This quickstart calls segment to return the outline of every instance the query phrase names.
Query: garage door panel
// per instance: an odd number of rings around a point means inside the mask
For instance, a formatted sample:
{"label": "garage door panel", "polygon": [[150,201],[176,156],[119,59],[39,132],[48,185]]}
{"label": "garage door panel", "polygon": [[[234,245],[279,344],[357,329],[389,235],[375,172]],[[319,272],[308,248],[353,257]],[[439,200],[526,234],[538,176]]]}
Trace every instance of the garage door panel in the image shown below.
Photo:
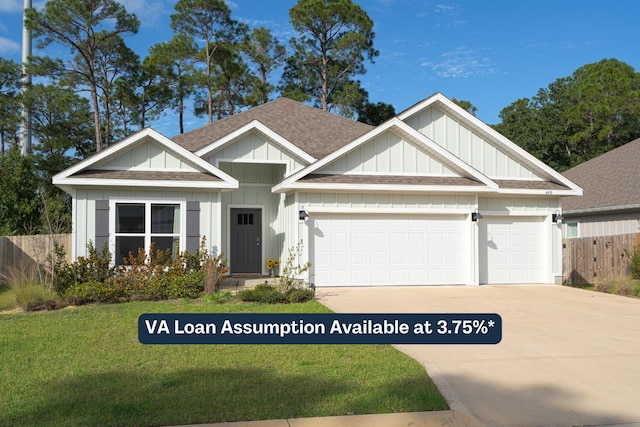
{"label": "garage door panel", "polygon": [[[315,214],[309,219],[311,247],[310,251],[312,266],[313,281],[318,286],[397,285],[440,284],[462,284],[466,282],[467,267],[465,235],[464,228],[467,223],[464,216],[386,215],[361,215]],[[339,253],[339,256],[325,256],[329,253]]]}
{"label": "garage door panel", "polygon": [[479,239],[480,283],[542,283],[543,271],[542,265],[543,257],[542,245],[543,217],[492,217],[488,216],[479,221]]}

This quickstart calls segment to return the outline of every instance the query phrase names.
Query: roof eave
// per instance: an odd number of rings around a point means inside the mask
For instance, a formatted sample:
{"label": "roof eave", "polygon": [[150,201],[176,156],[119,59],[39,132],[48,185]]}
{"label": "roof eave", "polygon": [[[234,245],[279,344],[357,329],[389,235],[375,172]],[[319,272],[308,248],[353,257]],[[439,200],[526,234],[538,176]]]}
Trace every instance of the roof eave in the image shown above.
{"label": "roof eave", "polygon": [[576,192],[576,190],[570,189],[563,190],[557,189],[521,189],[501,188],[497,190],[497,193],[502,194],[525,195],[532,195],[555,196],[574,196],[581,195],[581,192]]}
{"label": "roof eave", "polygon": [[271,188],[273,193],[285,193],[294,190],[323,191],[331,191],[346,192],[350,191],[367,192],[390,192],[405,193],[409,192],[424,193],[443,193],[447,192],[458,193],[488,193],[495,192],[495,189],[485,186],[442,185],[409,185],[387,184],[359,184],[325,183],[307,183],[296,182],[285,185],[279,184]]}
{"label": "roof eave", "polygon": [[235,189],[240,188],[238,184],[231,183],[223,181],[217,181],[213,182],[209,181],[151,180],[142,180],[138,179],[134,180],[82,178],[74,178],[70,177],[61,179],[54,179],[53,184],[62,187],[82,186],[113,187],[144,187],[167,188],[177,188],[216,189]]}
{"label": "roof eave", "polygon": [[631,211],[636,210],[640,210],[640,204],[634,204],[630,205],[608,206],[602,207],[588,208],[568,210],[563,210],[563,215],[568,216],[574,216],[586,214],[601,214],[623,212]]}

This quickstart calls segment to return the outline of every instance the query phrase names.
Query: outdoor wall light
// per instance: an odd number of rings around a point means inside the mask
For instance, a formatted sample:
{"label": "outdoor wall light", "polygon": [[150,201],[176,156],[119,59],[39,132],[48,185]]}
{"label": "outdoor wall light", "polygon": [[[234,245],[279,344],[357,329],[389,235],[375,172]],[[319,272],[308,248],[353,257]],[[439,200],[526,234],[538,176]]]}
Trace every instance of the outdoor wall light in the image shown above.
{"label": "outdoor wall light", "polygon": [[471,214],[471,218],[472,222],[477,222],[478,220],[483,218],[483,216],[479,213],[477,209],[475,209]]}
{"label": "outdoor wall light", "polygon": [[563,215],[561,214],[559,210],[556,210],[556,212],[552,214],[552,222],[554,223],[561,224],[564,219]]}
{"label": "outdoor wall light", "polygon": [[304,210],[300,210],[299,213],[299,220],[303,221],[307,219],[309,217],[308,213]]}

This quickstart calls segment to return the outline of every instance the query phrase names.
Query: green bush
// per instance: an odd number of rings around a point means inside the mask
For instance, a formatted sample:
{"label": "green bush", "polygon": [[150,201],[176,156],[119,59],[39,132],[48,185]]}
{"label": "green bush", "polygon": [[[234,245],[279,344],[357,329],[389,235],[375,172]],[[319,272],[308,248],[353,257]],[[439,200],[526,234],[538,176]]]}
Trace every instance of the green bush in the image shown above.
{"label": "green bush", "polygon": [[[182,275],[159,275],[154,277],[150,280],[152,287],[157,289],[158,299],[198,298],[204,292],[204,270],[198,270],[189,272]],[[154,286],[155,282],[158,284]]]}
{"label": "green bush", "polygon": [[257,285],[253,288],[241,290],[238,294],[238,298],[243,301],[250,302],[257,302],[269,304],[286,303],[301,303],[314,299],[314,291],[310,289],[297,288],[289,290],[286,294],[282,293],[279,289],[274,286],[266,283]]}
{"label": "green bush", "polygon": [[300,288],[296,288],[298,289],[293,289],[286,295],[290,303],[301,303],[313,300],[315,294],[313,290],[308,288],[306,289]]}
{"label": "green bush", "polygon": [[126,289],[122,287],[122,283],[116,280],[109,279],[103,282],[93,280],[84,283],[80,283],[70,286],[65,293],[65,297],[69,300],[77,301],[81,304],[90,302],[109,303],[123,302],[130,298]]}
{"label": "green bush", "polygon": [[55,244],[55,263],[53,266],[54,290],[60,294],[66,294],[67,289],[72,286],[88,282],[104,282],[113,275],[114,269],[110,267],[111,257],[107,244],[105,244],[100,252],[94,248],[93,243],[89,242],[87,246],[88,257],[79,257],[74,263],[67,263],[65,260],[65,254],[64,247],[60,245]]}
{"label": "green bush", "polygon": [[[135,254],[131,254],[124,261],[124,265],[109,268],[111,256],[106,245],[102,252],[97,252],[90,243],[88,247],[88,258],[80,257],[76,262],[69,264],[61,260],[54,265],[56,276],[56,286],[72,305],[90,302],[121,302],[133,300],[158,300],[184,298],[198,298],[205,291],[205,275],[215,273],[214,279],[224,277],[226,266],[221,254],[214,258],[205,250],[205,239],[203,238],[200,248],[192,254],[185,252],[173,257],[169,250],[157,250],[153,242],[148,253],[142,248]],[[65,259],[62,255],[56,259]]]}
{"label": "green bush", "polygon": [[270,304],[284,303],[289,301],[286,296],[273,286],[266,284],[259,284],[253,288],[241,290],[238,294],[238,298],[243,301],[250,302],[256,302]]}
{"label": "green bush", "polygon": [[640,279],[640,244],[634,248],[633,254],[629,257],[628,266],[629,272],[633,279]]}

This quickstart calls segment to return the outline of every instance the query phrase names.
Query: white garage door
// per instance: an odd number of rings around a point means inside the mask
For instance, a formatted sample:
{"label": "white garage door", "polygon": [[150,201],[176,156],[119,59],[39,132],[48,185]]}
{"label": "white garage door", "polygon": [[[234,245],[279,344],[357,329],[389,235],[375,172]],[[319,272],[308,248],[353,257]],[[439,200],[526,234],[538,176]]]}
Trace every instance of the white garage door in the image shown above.
{"label": "white garage door", "polygon": [[415,285],[462,284],[467,281],[467,249],[464,216],[386,215],[371,215],[320,214],[311,216],[308,223],[310,227],[310,256],[312,264],[312,281],[317,286]]}
{"label": "white garage door", "polygon": [[480,284],[502,284],[533,283],[543,283],[543,218],[531,217],[484,217],[479,222],[479,242]]}

